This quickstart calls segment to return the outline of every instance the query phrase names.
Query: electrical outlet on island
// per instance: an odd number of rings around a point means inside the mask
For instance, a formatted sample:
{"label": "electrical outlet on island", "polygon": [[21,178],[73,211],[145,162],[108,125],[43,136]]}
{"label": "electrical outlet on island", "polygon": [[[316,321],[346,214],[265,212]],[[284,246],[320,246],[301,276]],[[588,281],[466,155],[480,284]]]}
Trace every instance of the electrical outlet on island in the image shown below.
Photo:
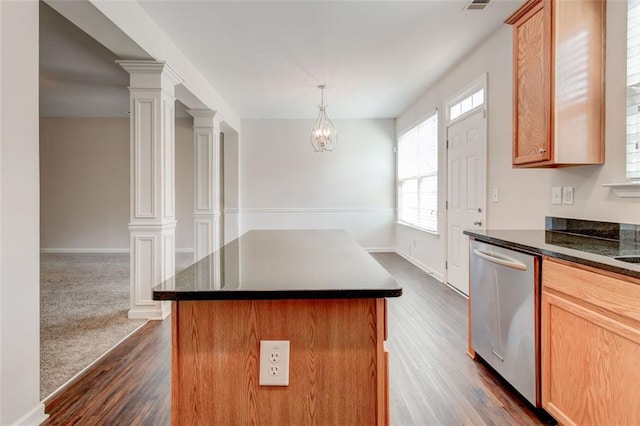
{"label": "electrical outlet on island", "polygon": [[259,385],[264,386],[289,386],[289,363],[290,341],[261,340],[260,343],[260,360]]}

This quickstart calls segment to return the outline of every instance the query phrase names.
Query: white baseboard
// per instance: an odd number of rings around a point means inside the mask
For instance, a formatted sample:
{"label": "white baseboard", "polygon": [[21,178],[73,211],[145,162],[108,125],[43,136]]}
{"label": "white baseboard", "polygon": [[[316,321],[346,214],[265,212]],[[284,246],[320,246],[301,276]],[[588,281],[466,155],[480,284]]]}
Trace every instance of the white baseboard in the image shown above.
{"label": "white baseboard", "polygon": [[87,253],[104,254],[125,254],[129,253],[129,248],[41,248],[40,253],[63,254],[83,254]]}
{"label": "white baseboard", "polygon": [[363,249],[370,253],[381,253],[396,252],[396,249],[387,247],[388,248],[365,248]]}
{"label": "white baseboard", "polygon": [[469,299],[469,296],[458,289],[452,285],[448,283],[444,283],[445,285],[457,293],[461,296],[467,299]]}
{"label": "white baseboard", "polygon": [[171,311],[171,304],[167,301],[161,301],[159,307],[149,308],[133,308],[128,311],[128,318],[131,319],[162,320],[166,319],[170,315]]}
{"label": "white baseboard", "polygon": [[444,279],[443,275],[435,270],[416,259],[410,256],[406,253],[398,249],[393,250],[393,251],[411,263],[425,272],[430,275],[437,280],[442,283],[444,283]]}
{"label": "white baseboard", "polygon": [[17,426],[35,426],[39,425],[45,421],[49,416],[48,414],[45,414],[45,406],[41,401],[37,406],[23,416],[17,421],[12,425]]}
{"label": "white baseboard", "polygon": [[[53,254],[126,254],[130,253],[130,248],[41,248],[40,251],[42,253]],[[175,253],[182,254],[193,254],[195,249],[191,248],[177,248]]]}

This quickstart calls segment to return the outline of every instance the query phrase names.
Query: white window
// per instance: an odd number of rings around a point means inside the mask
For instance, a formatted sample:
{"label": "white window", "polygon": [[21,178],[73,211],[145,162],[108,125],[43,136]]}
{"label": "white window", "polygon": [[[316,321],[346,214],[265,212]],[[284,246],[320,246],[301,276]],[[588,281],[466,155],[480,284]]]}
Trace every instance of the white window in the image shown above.
{"label": "white window", "polygon": [[484,89],[480,89],[456,103],[449,107],[449,120],[452,121],[463,115],[468,112],[473,110],[483,105],[484,103]]}
{"label": "white window", "polygon": [[437,180],[438,164],[438,116],[437,112],[421,123],[399,137],[398,145],[397,184],[398,206],[398,222],[417,227],[433,233],[437,233],[437,206],[438,184]]}
{"label": "white window", "polygon": [[628,7],[627,38],[627,114],[626,149],[626,174],[628,179],[640,179],[640,0],[628,0]]}

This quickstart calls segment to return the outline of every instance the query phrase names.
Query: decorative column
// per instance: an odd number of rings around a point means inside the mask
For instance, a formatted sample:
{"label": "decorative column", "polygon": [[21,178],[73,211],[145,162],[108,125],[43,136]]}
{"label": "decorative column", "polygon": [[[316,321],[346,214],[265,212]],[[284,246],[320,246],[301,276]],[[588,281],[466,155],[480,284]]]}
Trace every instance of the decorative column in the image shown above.
{"label": "decorative column", "polygon": [[130,75],[130,215],[130,282],[131,288],[129,318],[164,319],[170,312],[169,302],[152,301],[151,288],[174,275],[175,269],[175,98],[175,86],[183,81],[164,61],[132,61],[117,61]]}
{"label": "decorative column", "polygon": [[209,110],[187,110],[194,118],[194,182],[195,186],[194,195],[194,240],[195,262],[217,250],[220,246],[220,184],[221,180],[220,171],[220,123],[224,120],[219,112]]}

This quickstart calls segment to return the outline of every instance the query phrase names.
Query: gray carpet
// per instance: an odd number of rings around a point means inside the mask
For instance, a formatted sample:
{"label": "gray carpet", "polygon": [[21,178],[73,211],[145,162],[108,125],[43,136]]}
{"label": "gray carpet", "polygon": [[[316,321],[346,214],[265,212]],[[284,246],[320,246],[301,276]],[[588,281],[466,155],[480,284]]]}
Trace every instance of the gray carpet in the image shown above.
{"label": "gray carpet", "polygon": [[[145,322],[144,320],[131,320],[127,318],[129,303],[129,254],[41,254],[41,335],[40,339],[41,377],[40,394],[43,399]],[[191,263],[192,254],[177,254],[176,271],[183,269]]]}

